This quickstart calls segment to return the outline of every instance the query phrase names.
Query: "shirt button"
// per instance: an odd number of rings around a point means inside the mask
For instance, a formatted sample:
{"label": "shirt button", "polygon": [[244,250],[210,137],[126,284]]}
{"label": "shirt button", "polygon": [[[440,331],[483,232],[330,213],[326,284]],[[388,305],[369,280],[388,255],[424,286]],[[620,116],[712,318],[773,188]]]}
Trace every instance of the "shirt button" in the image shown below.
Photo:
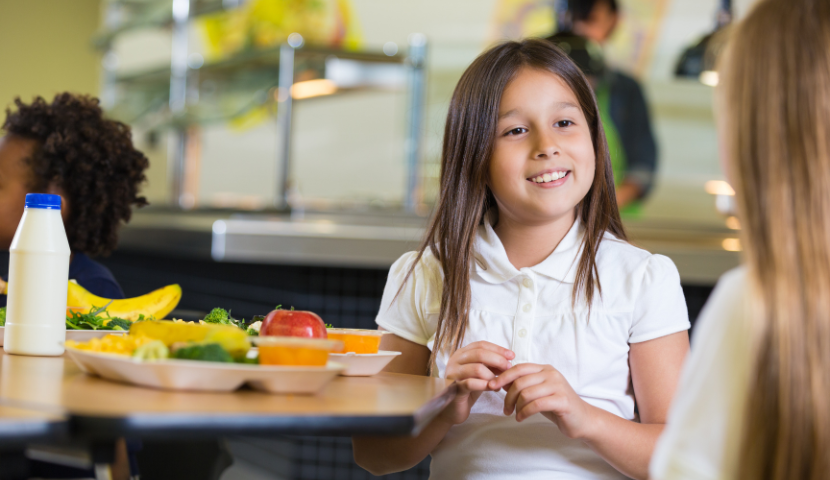
{"label": "shirt button", "polygon": [[525,278],[522,283],[523,283],[523,286],[527,288],[531,288],[533,286],[533,282],[531,279],[527,278]]}
{"label": "shirt button", "polygon": [[532,305],[528,303],[523,306],[523,311],[526,312],[526,313],[531,311],[532,307]]}
{"label": "shirt button", "polygon": [[524,338],[527,334],[527,333],[526,329],[522,328],[518,333],[519,337]]}

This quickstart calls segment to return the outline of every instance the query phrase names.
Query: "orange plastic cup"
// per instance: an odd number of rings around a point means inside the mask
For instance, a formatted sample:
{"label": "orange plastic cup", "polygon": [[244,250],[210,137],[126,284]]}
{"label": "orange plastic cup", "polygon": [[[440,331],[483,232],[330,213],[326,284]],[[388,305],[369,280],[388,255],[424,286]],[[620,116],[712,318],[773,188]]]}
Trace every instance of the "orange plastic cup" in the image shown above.
{"label": "orange plastic cup", "polygon": [[333,353],[347,353],[352,352],[358,354],[377,354],[379,350],[380,342],[382,335],[388,332],[376,330],[356,329],[345,329],[329,328],[327,330],[328,338],[334,340],[339,340],[343,342],[344,348],[340,351],[336,351]]}
{"label": "orange plastic cup", "polygon": [[330,340],[286,337],[263,336],[252,339],[258,347],[259,353],[259,363],[263,365],[302,366],[325,366],[328,361],[329,353],[342,348],[342,342]]}

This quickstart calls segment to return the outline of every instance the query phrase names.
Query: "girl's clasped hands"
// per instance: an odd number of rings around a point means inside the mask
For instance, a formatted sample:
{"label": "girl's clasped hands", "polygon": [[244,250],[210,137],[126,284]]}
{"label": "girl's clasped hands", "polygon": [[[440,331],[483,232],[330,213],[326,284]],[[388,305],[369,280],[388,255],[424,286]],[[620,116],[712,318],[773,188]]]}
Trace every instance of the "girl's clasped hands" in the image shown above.
{"label": "girl's clasped hands", "polygon": [[477,341],[457,350],[449,359],[446,370],[448,379],[456,381],[458,390],[453,403],[442,414],[443,420],[454,425],[462,423],[467,419],[473,406],[482,393],[488,391],[505,391],[504,415],[516,414],[516,420],[520,422],[539,412],[556,424],[568,438],[587,439],[592,423],[592,406],[580,398],[562,374],[550,365],[523,363],[514,366],[515,352],[486,341]]}

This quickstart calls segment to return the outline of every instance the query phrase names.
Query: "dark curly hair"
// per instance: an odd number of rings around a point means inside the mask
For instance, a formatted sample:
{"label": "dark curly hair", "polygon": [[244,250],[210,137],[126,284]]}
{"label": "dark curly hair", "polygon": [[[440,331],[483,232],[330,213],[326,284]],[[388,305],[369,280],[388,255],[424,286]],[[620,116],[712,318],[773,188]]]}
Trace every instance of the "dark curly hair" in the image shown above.
{"label": "dark curly hair", "polygon": [[18,98],[14,99],[17,111],[6,110],[6,119],[1,128],[11,135],[35,141],[36,146],[27,161],[32,171],[30,188],[36,192],[44,192],[53,183],[63,189],[69,207],[66,231],[71,250],[92,255],[107,255],[117,246],[119,224],[130,220],[133,205],[140,207],[148,204],[146,199],[138,194],[139,187],[146,179],[144,172],[150,164],[145,155],[133,147],[130,128],[121,122],[105,119],[97,98],[60,92],[50,104],[38,96],[28,106]]}

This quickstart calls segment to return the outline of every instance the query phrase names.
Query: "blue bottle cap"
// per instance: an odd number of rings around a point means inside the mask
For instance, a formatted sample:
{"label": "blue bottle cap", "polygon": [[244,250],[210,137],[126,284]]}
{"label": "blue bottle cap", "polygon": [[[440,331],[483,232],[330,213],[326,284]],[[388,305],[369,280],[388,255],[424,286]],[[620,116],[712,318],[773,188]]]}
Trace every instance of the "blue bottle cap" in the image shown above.
{"label": "blue bottle cap", "polygon": [[54,209],[61,210],[61,198],[59,195],[51,194],[46,194],[30,193],[26,195],[25,206],[27,208]]}

